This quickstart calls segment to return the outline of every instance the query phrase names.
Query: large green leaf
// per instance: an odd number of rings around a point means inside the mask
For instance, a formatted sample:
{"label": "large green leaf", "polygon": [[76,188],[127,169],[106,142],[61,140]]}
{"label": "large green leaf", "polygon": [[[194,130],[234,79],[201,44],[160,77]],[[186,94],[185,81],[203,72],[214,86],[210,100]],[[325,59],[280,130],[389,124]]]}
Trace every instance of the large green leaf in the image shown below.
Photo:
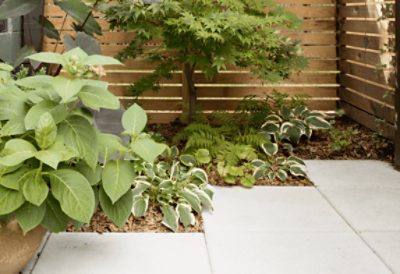
{"label": "large green leaf", "polygon": [[22,229],[24,233],[25,234],[31,230],[35,228],[40,225],[40,224],[44,218],[46,211],[46,204],[44,203],[40,206],[36,206],[31,204],[27,202],[21,207],[16,211],[16,218],[18,223]]}
{"label": "large green leaf", "polygon": [[147,115],[143,109],[139,106],[139,105],[135,104],[129,108],[125,111],[122,117],[122,124],[126,132],[130,134],[138,134],[142,132],[146,125],[147,121]]}
{"label": "large green leaf", "polygon": [[37,206],[42,205],[45,200],[48,196],[49,188],[47,184],[42,177],[42,172],[38,169],[36,170],[30,171],[25,174],[21,177],[22,191],[24,196],[27,201]]}
{"label": "large green leaf", "polygon": [[56,124],[64,120],[68,113],[67,110],[66,106],[63,104],[59,104],[55,102],[45,100],[33,106],[28,112],[25,117],[25,126],[28,130],[36,128],[40,118],[43,114],[47,112],[50,113]]}
{"label": "large green leaf", "polygon": [[14,100],[15,101],[0,101],[0,120],[9,120],[15,117],[21,117],[25,115],[28,109],[26,104],[22,101],[18,101]]}
{"label": "large green leaf", "polygon": [[84,62],[84,64],[89,65],[122,65],[122,63],[116,59],[112,57],[100,55],[90,55]]}
{"label": "large green leaf", "polygon": [[95,170],[94,170],[87,165],[86,162],[82,161],[81,161],[75,166],[76,170],[83,174],[92,186],[93,186],[97,184],[101,181],[102,173],[102,167],[99,165],[97,165]]}
{"label": "large green leaf", "polygon": [[62,209],[67,215],[75,220],[86,223],[89,223],[90,220],[94,211],[95,203],[94,193],[87,179],[80,173],[76,171],[67,169],[61,169],[49,173],[50,181],[53,195],[60,203]]}
{"label": "large green leaf", "polygon": [[7,121],[1,129],[0,132],[0,136],[6,136],[17,135],[25,133],[26,129],[25,130],[24,116],[16,116]]}
{"label": "large green leaf", "polygon": [[2,157],[0,157],[0,165],[7,166],[15,166],[34,156],[36,149],[31,143],[22,139],[10,139],[5,145],[2,155]]}
{"label": "large green leaf", "polygon": [[83,104],[88,107],[95,110],[100,110],[100,108],[111,109],[120,109],[120,103],[119,99],[107,90],[96,86],[87,85],[84,86],[79,94],[79,98],[81,99]]}
{"label": "large green leaf", "polygon": [[113,204],[118,200],[131,188],[133,181],[135,177],[135,172],[132,164],[128,161],[120,160],[111,161],[107,162],[102,174],[102,182],[104,190],[107,194]]}
{"label": "large green leaf", "polygon": [[85,32],[91,35],[94,33],[100,35],[102,34],[100,25],[96,21],[94,17],[90,15],[90,11],[89,7],[84,4],[83,1],[77,0],[65,0],[61,1],[59,0],[54,2],[69,15],[76,20],[79,25],[85,24],[84,28]]}
{"label": "large green leaf", "polygon": [[21,192],[13,190],[8,189],[1,186],[0,187],[0,215],[5,215],[10,213],[14,211],[20,207],[25,201],[25,200]]}
{"label": "large green leaf", "polygon": [[38,145],[41,149],[46,149],[53,145],[55,142],[57,135],[57,129],[56,124],[51,114],[47,112],[43,114],[42,114],[38,122],[37,126],[35,130],[35,138]]}
{"label": "large green leaf", "polygon": [[62,76],[58,76],[54,78],[53,79],[52,84],[57,93],[61,96],[62,100],[63,103],[67,103],[71,101],[71,99],[75,97],[79,93],[83,86],[83,81],[79,79],[72,79],[66,78]]}
{"label": "large green leaf", "polygon": [[0,185],[6,188],[19,191],[21,188],[23,180],[25,176],[25,175],[29,169],[25,167],[23,167],[18,169],[18,168],[13,172],[9,172],[9,173],[0,177]]}
{"label": "large green leaf", "polygon": [[41,63],[58,64],[64,65],[64,59],[62,55],[57,53],[49,52],[41,52],[29,56],[28,58],[34,61],[41,62]]}
{"label": "large green leaf", "polygon": [[132,192],[128,192],[121,197],[114,205],[101,187],[99,194],[99,198],[100,204],[103,210],[106,214],[113,222],[113,223],[119,227],[123,227],[129,217],[131,213],[133,202],[133,197],[131,193]]}
{"label": "large green leaf", "polygon": [[134,153],[135,153],[144,160],[148,162],[153,162],[158,156],[164,152],[167,147],[166,145],[162,144],[156,142],[150,138],[143,138],[145,139],[140,139],[135,141],[131,143],[131,148]]}
{"label": "large green leaf", "polygon": [[173,231],[175,232],[178,228],[178,216],[176,212],[173,208],[172,206],[166,205],[164,206],[161,207],[161,208],[163,215],[163,219],[162,223]]}
{"label": "large green leaf", "polygon": [[23,16],[31,12],[40,5],[41,1],[42,0],[5,0],[0,6],[0,19],[4,19]]}
{"label": "large green leaf", "polygon": [[67,215],[62,211],[59,203],[50,193],[47,199],[46,200],[46,210],[45,215],[41,224],[43,226],[50,231],[56,233],[63,232],[66,230],[68,223],[69,219]]}
{"label": "large green leaf", "polygon": [[75,115],[70,117],[61,123],[59,127],[59,134],[63,136],[65,141],[65,144],[75,150],[79,153],[79,157],[85,160],[88,165],[93,169],[95,169],[97,164],[98,152],[98,144],[97,135],[95,131],[89,121],[81,116]]}
{"label": "large green leaf", "polygon": [[103,161],[107,161],[118,153],[127,151],[127,149],[122,143],[121,138],[115,135],[110,134],[100,133],[99,135],[98,133],[99,147],[99,155],[100,157]]}
{"label": "large green leaf", "polygon": [[39,151],[35,153],[35,158],[39,159],[40,161],[53,168],[53,169],[57,169],[59,163],[61,162],[70,160],[72,158],[77,156],[77,152],[73,149],[64,145],[64,142],[62,138],[58,138],[58,140],[50,147],[48,149]]}

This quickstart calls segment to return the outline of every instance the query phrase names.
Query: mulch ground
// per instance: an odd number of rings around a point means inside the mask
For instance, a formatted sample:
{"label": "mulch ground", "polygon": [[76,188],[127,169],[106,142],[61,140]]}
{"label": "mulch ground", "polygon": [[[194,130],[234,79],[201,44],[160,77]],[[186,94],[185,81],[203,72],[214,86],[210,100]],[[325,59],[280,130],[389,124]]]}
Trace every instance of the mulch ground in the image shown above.
{"label": "mulch ground", "polygon": [[[137,218],[131,215],[128,220],[124,227],[119,228],[112,223],[112,222],[102,211],[98,210],[93,217],[90,224],[85,225],[78,229],[71,225],[68,227],[67,232],[95,232],[99,233],[118,232],[154,232],[158,233],[171,232],[168,228],[163,225],[162,224],[163,215],[162,215],[161,211],[154,207],[150,207],[146,216],[145,217]],[[177,231],[182,233],[191,232],[203,232],[203,221],[202,217],[196,214],[196,225],[185,229],[181,224]]]}
{"label": "mulch ground", "polygon": [[[294,154],[303,159],[334,159],[339,160],[348,159],[370,159],[387,161],[392,163],[394,158],[394,146],[392,142],[382,137],[365,127],[347,118],[341,118],[336,120],[334,127],[342,131],[350,127],[357,133],[348,136],[349,145],[340,151],[336,151],[331,148],[332,140],[329,132],[324,131],[315,132],[311,140],[303,140],[300,145],[295,148]],[[99,210],[93,217],[91,223],[77,229],[70,225],[67,232],[95,232],[99,233],[116,232],[170,232],[170,230],[162,225],[162,214],[157,208],[151,207],[145,217],[141,218],[136,218],[131,216],[125,226],[121,228],[116,227],[104,213]],[[178,122],[167,124],[150,125],[148,130],[159,133],[164,138],[167,143],[171,143],[173,136],[184,127]],[[256,185],[273,186],[313,186],[313,183],[307,179],[298,179],[291,177],[286,181],[282,182],[278,181],[258,180]],[[226,184],[223,179],[218,174],[215,167],[211,167],[209,174],[209,178],[210,184],[220,186],[234,186],[231,184]],[[179,227],[178,232],[203,232],[203,221],[200,215],[196,215],[196,225],[186,229],[182,226]]]}

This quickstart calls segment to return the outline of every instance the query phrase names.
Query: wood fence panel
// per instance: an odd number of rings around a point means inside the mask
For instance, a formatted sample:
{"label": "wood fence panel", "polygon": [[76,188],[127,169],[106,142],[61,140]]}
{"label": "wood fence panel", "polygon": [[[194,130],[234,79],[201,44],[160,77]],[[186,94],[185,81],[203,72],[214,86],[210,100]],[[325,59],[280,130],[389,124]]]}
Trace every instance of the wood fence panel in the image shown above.
{"label": "wood fence panel", "polygon": [[[243,96],[250,95],[265,96],[275,90],[287,93],[291,95],[308,95],[307,103],[314,109],[331,112],[336,109],[338,97],[337,92],[338,85],[337,80],[338,71],[337,64],[336,15],[336,0],[278,0],[284,8],[292,12],[304,20],[302,25],[296,32],[282,32],[282,36],[286,36],[302,41],[304,54],[309,58],[309,66],[300,73],[294,73],[286,80],[279,83],[267,83],[261,81],[242,68],[229,67],[218,75],[212,80],[207,80],[199,71],[195,76],[200,106],[206,112],[217,110],[234,110]],[[182,80],[181,71],[176,71],[171,79],[163,80],[159,92],[148,91],[139,96],[139,102],[150,114],[152,122],[168,122],[178,117],[182,109],[181,101],[182,97]],[[139,59],[137,60],[127,60],[124,67],[113,66],[107,68],[107,75],[104,79],[110,82],[110,88],[121,100],[124,105],[128,105],[134,100],[128,89],[134,81],[152,72],[155,66]],[[102,53],[107,55],[114,56],[129,44],[134,38],[134,34],[113,31],[109,30],[109,24],[99,14],[95,14],[103,30],[103,36],[97,38],[101,45]],[[64,13],[50,0],[46,0],[45,15],[60,31],[64,21]],[[56,47],[57,42],[52,39],[44,38],[43,43],[43,50],[63,52],[62,40]],[[73,34],[72,27],[72,19],[66,18],[63,30],[63,34]]]}
{"label": "wood fence panel", "polygon": [[341,86],[339,94],[341,105],[346,111],[348,116],[387,137],[394,138],[395,130],[396,113],[394,105],[394,97],[396,84],[394,47],[395,43],[394,28],[395,23],[393,9],[394,1],[377,1],[340,0],[338,17],[340,22],[339,43],[339,56],[340,82]]}

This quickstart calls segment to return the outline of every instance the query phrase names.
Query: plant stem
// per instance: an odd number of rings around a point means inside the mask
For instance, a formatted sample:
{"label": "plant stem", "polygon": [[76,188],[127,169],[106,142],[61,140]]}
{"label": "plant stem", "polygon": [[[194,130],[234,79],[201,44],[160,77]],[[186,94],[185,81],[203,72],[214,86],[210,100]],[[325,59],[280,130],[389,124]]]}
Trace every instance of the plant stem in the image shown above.
{"label": "plant stem", "polygon": [[190,123],[194,121],[196,113],[197,97],[197,95],[195,85],[193,78],[195,69],[195,65],[192,65],[188,63],[184,63],[183,74],[184,81],[183,92],[183,97],[184,97],[186,101],[184,104],[184,114],[183,112],[185,122]]}

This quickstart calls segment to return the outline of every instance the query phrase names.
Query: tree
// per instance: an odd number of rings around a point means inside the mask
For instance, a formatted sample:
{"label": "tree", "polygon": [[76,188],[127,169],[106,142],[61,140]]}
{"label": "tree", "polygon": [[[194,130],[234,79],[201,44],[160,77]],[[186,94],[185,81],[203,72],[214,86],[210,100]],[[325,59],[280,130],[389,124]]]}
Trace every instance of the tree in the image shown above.
{"label": "tree", "polygon": [[[307,63],[305,58],[301,56],[301,50],[298,41],[293,41],[280,35],[279,30],[292,30],[299,26],[301,21],[291,13],[287,12],[269,0],[176,0],[143,1],[120,0],[107,10],[106,17],[111,24],[111,28],[135,32],[135,38],[126,49],[119,54],[120,59],[141,57],[148,61],[158,64],[154,72],[150,75],[141,79],[132,85],[131,90],[136,96],[148,89],[159,90],[159,81],[163,78],[170,78],[175,70],[182,69],[184,77],[183,85],[184,103],[184,116],[188,123],[194,119],[196,112],[196,100],[197,96],[194,76],[195,70],[201,70],[209,80],[220,71],[230,66],[249,68],[252,73],[262,80],[276,82],[288,77],[290,71],[303,68]],[[155,47],[150,47],[146,45],[151,41],[162,41]]]}

